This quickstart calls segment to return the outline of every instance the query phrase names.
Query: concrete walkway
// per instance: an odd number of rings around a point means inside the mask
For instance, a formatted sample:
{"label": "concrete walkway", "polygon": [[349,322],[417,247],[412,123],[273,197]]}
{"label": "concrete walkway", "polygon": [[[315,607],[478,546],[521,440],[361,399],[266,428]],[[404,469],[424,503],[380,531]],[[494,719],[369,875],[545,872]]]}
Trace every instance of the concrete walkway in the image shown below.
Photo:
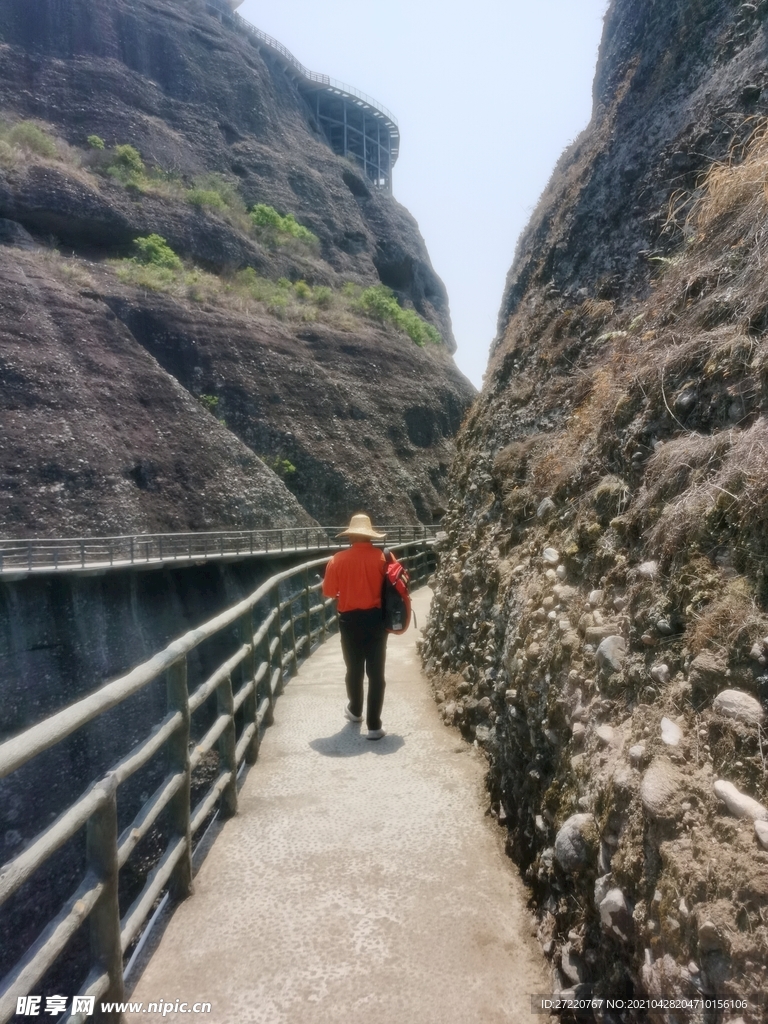
{"label": "concrete walkway", "polygon": [[[131,998],[136,1001],[209,1001],[213,1012],[195,1018],[214,1024],[532,1024],[530,994],[550,991],[544,961],[532,937],[521,884],[503,851],[499,829],[484,814],[483,759],[440,721],[415,652],[416,629],[389,640],[384,721],[388,735],[377,743],[365,739],[365,728],[344,722],[343,665],[337,636],[311,657],[277,703],[275,724],[265,735],[258,764],[251,770],[240,794],[240,814],[225,824],[196,876],[194,896],[177,909]],[[127,1013],[128,1024],[190,1021],[188,1013],[165,1015]],[[414,596],[420,625],[425,622],[430,594],[425,588]]]}

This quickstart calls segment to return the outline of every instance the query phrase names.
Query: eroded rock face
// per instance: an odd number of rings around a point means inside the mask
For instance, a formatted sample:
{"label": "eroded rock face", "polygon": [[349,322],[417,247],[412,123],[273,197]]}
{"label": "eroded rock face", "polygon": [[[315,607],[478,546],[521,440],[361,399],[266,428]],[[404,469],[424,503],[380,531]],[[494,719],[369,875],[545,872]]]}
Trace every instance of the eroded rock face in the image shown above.
{"label": "eroded rock face", "polygon": [[[744,117],[768,115],[764,70],[768,44],[765,5],[654,3],[613,0],[607,13],[591,124],[562,158],[521,241],[510,273],[485,388],[461,432],[433,606],[422,654],[443,689],[456,673],[470,672],[474,690],[493,694],[497,743],[489,767],[491,799],[504,813],[509,849],[533,891],[552,963],[578,935],[597,995],[629,984],[639,993],[683,997],[707,990],[739,997],[764,991],[761,954],[768,926],[756,913],[737,915],[730,894],[738,890],[758,907],[768,902],[768,863],[761,820],[734,817],[712,787],[717,778],[768,807],[762,743],[753,722],[722,713],[717,694],[738,689],[766,705],[768,508],[768,433],[763,367],[768,366],[768,335],[753,336],[739,311],[768,303],[764,272],[751,257],[728,269],[749,224],[723,196],[735,196],[736,176],[707,190],[702,172],[727,166],[743,141]],[[540,816],[551,827],[592,811],[599,834],[594,866],[565,875],[546,855],[552,839],[535,826]],[[715,865],[720,887],[705,891],[696,880],[704,860]],[[627,900],[633,927],[613,932],[610,922]],[[669,212],[684,195],[684,231],[671,229]],[[574,592],[565,603],[556,590],[559,565]],[[625,647],[613,662],[604,657],[609,638],[621,638]],[[761,185],[751,199],[761,231],[765,210]],[[615,890],[616,907],[601,921],[600,905]],[[720,938],[712,940],[698,928],[709,920]],[[558,567],[545,561],[549,548],[558,553]]]}
{"label": "eroded rock face", "polygon": [[[432,522],[443,510],[454,437],[474,392],[455,367],[447,297],[413,219],[392,197],[372,187],[328,146],[304,100],[276,62],[214,16],[202,0],[75,0],[67,5],[48,0],[9,0],[0,7],[0,118],[37,118],[73,148],[65,161],[29,156],[0,164],[0,298],[4,336],[0,356],[0,494],[0,534],[11,535],[114,532],[286,524],[297,509],[304,521],[346,522],[354,509],[365,509],[378,521]],[[441,332],[445,344],[419,348],[405,335],[344,311],[292,320],[262,304],[255,312],[226,297],[228,276],[247,266],[266,278],[329,287],[336,296],[348,280],[362,288],[383,283]],[[190,204],[178,190],[128,188],[108,175],[93,173],[87,136],[100,135],[107,147],[127,144],[186,187],[212,172],[224,178],[248,207],[261,202],[293,215],[320,239],[316,248],[270,244],[236,219]],[[209,299],[182,285],[170,295],[121,283],[104,261],[132,255],[133,238],[160,233],[183,259],[219,278],[221,292]],[[186,397],[184,413],[158,399],[161,390]],[[55,236],[68,258],[56,260],[47,249]],[[284,496],[283,517],[271,493]]]}

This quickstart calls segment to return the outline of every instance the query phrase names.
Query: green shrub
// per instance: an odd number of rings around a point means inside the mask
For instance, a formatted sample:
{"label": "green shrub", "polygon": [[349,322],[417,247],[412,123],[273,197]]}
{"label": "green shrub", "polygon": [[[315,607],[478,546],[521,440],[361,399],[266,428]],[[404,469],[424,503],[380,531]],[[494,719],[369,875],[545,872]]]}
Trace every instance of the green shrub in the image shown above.
{"label": "green shrub", "polygon": [[37,125],[29,121],[22,121],[14,125],[8,133],[7,140],[11,145],[35,155],[49,159],[55,159],[59,154],[54,140]]}
{"label": "green shrub", "polygon": [[89,146],[94,149],[99,150],[105,150],[105,144],[103,140],[98,135],[92,134],[87,137],[87,141]]}
{"label": "green shrub", "polygon": [[317,236],[307,228],[297,222],[292,214],[288,214],[283,220],[282,230],[290,236],[310,244],[318,241]]}
{"label": "green shrub", "polygon": [[264,459],[277,475],[284,479],[288,476],[296,473],[296,467],[288,459],[284,459],[278,456],[273,460],[271,461]]}
{"label": "green shrub", "polygon": [[333,302],[333,292],[331,288],[326,286],[319,286],[314,288],[312,298],[316,305],[321,308],[329,308]]}
{"label": "green shrub", "polygon": [[312,289],[305,280],[300,280],[294,284],[294,292],[297,298],[301,301],[308,301],[312,296]]}
{"label": "green shrub", "polygon": [[279,231],[282,227],[283,219],[279,213],[273,207],[262,204],[258,204],[249,212],[254,226],[259,227],[273,228]]}
{"label": "green shrub", "polygon": [[139,152],[132,145],[118,145],[112,150],[110,163],[106,172],[125,185],[137,186],[144,180],[146,172],[144,163]]}
{"label": "green shrub", "polygon": [[250,216],[253,226],[268,238],[277,243],[291,239],[295,239],[309,245],[315,245],[318,241],[317,236],[304,226],[297,222],[293,214],[282,215],[274,208],[265,204],[258,204],[250,210]]}
{"label": "green shrub", "polygon": [[439,344],[443,341],[440,333],[413,310],[400,307],[392,291],[384,285],[376,285],[363,290],[357,301],[358,308],[366,315],[383,323],[390,323],[407,334],[419,347],[429,343]]}
{"label": "green shrub", "polygon": [[148,236],[136,238],[133,243],[138,251],[137,260],[141,263],[173,271],[182,270],[182,261],[167,243],[163,237],[156,234],[152,234]]}
{"label": "green shrub", "polygon": [[207,394],[201,394],[198,398],[199,403],[211,414],[215,414],[220,401],[218,396]]}
{"label": "green shrub", "polygon": [[226,204],[218,192],[213,190],[208,190],[200,188],[194,188],[187,191],[186,196],[186,200],[192,205],[202,208],[207,208],[217,210],[221,210],[226,208]]}

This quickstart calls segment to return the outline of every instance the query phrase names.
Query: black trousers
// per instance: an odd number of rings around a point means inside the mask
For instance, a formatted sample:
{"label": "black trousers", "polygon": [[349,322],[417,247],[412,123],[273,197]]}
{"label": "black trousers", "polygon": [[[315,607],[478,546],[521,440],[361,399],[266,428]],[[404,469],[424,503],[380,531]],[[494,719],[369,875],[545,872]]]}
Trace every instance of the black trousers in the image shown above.
{"label": "black trousers", "polygon": [[368,687],[366,717],[367,727],[372,730],[380,729],[385,686],[385,666],[387,634],[384,627],[381,608],[342,612],[339,616],[342,651],[346,668],[346,690],[351,712],[356,715],[362,715],[364,699],[363,683],[365,671],[368,677]]}

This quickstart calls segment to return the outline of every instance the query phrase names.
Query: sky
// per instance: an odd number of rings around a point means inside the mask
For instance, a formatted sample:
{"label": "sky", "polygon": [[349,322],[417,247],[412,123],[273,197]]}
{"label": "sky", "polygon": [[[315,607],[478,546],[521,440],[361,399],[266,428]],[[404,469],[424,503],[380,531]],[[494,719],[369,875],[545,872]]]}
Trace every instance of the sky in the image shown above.
{"label": "sky", "polygon": [[396,115],[401,131],[400,156],[394,170],[394,195],[417,219],[434,267],[448,288],[459,368],[480,388],[516,243],[547,183],[559,155],[590,121],[592,84],[607,0],[446,0],[387,0],[386,5],[365,0],[245,0],[238,13],[279,40],[306,66],[367,92]]}

